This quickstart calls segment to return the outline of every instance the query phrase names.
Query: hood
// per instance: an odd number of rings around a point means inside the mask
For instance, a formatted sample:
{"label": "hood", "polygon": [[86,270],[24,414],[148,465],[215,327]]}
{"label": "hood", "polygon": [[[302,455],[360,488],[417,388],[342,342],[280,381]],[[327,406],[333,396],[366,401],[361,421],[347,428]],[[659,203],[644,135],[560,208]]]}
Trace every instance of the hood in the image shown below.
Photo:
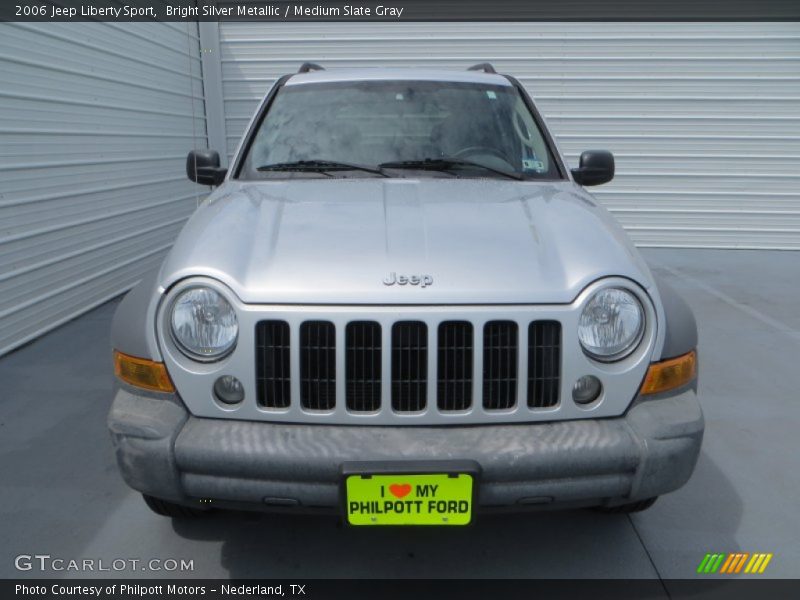
{"label": "hood", "polygon": [[245,303],[362,304],[483,304],[570,303],[588,283],[607,275],[630,277],[647,289],[653,285],[649,270],[616,221],[585,192],[570,182],[518,182],[489,179],[410,178],[406,179],[356,178],[352,179],[304,179],[258,182],[229,182],[217,190],[188,221],[161,269],[160,281],[165,288],[188,276],[206,275],[224,282]]}

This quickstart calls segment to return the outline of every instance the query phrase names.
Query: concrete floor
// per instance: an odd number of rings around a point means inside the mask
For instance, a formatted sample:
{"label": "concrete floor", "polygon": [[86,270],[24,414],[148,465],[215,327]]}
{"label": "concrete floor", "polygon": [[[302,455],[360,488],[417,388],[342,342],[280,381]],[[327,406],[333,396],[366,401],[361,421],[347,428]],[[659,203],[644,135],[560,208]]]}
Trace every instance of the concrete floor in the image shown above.
{"label": "concrete floor", "polygon": [[[798,390],[800,363],[800,252],[645,250],[650,265],[684,295],[695,311],[700,329],[701,399],[707,420],[706,439],[697,469],[687,487],[661,498],[651,510],[631,517],[576,511],[480,518],[474,528],[445,530],[352,530],[339,527],[334,519],[229,513],[194,522],[173,522],[150,513],[137,494],[125,487],[117,472],[105,424],[112,383],[108,324],[117,302],[108,303],[0,360],[0,577],[43,576],[37,572],[20,573],[13,568],[17,554],[43,554],[70,559],[161,558],[194,559],[194,577],[574,577],[690,578],[706,552],[771,552],[775,554],[765,576],[796,577],[800,574],[800,396]],[[71,576],[75,573],[48,572],[44,576]],[[126,571],[115,575],[163,575]]]}

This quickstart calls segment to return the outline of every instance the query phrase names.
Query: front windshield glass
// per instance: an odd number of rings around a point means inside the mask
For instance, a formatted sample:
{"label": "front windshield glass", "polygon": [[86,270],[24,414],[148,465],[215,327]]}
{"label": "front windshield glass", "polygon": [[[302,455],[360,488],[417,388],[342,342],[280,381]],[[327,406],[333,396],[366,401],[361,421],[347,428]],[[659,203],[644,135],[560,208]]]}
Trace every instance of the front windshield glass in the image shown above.
{"label": "front windshield glass", "polygon": [[[311,170],[308,164],[292,169],[299,161],[334,162],[375,168],[379,166],[392,177],[448,176],[461,177],[497,177],[506,172],[527,179],[556,179],[560,176],[550,151],[533,117],[516,88],[510,85],[430,81],[380,81],[313,83],[285,86],[277,93],[252,142],[239,176],[245,179],[328,176],[375,177],[375,173],[348,169],[341,164],[329,171],[316,163]],[[408,161],[429,161],[426,168],[414,168],[415,164],[397,165]]]}

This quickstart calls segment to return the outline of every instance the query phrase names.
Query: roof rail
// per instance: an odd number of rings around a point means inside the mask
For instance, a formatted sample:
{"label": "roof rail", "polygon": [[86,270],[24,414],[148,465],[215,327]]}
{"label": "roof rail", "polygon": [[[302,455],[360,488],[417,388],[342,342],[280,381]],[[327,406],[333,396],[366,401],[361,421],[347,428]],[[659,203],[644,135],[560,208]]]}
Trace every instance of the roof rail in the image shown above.
{"label": "roof rail", "polygon": [[467,69],[469,71],[482,71],[486,73],[490,73],[493,74],[497,73],[497,72],[491,63],[486,62],[480,63],[472,66]]}
{"label": "roof rail", "polygon": [[298,70],[298,73],[307,73],[313,71],[324,71],[325,69],[321,66],[315,63],[309,62],[304,62]]}

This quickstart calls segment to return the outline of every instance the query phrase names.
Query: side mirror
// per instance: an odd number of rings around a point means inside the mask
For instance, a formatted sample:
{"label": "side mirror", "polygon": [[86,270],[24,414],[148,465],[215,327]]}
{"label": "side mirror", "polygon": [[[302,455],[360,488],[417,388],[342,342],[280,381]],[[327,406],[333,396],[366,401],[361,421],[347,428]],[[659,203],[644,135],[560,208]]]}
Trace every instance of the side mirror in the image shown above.
{"label": "side mirror", "polygon": [[579,167],[571,170],[575,182],[581,185],[586,186],[598,185],[606,183],[613,179],[615,171],[615,161],[612,153],[604,150],[589,150],[582,153],[580,157]]}
{"label": "side mirror", "polygon": [[221,184],[224,180],[227,169],[220,167],[220,158],[218,152],[211,150],[191,150],[187,156],[186,169],[187,175],[189,179],[199,184],[215,186]]}

